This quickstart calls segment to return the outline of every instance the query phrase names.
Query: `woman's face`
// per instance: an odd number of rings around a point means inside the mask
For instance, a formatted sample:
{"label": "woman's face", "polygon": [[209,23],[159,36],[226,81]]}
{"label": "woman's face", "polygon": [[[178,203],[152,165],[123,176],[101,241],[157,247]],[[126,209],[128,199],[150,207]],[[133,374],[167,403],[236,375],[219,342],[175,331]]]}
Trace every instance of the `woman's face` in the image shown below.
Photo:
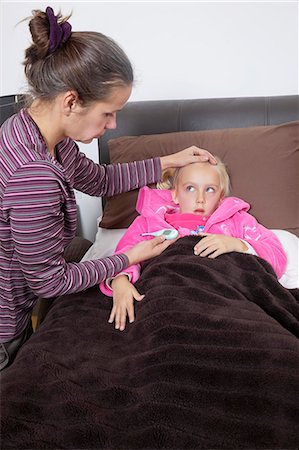
{"label": "woman's face", "polygon": [[76,141],[87,144],[103,135],[107,129],[116,129],[116,113],[121,110],[128,100],[131,94],[132,86],[125,86],[123,87],[118,87],[113,89],[110,96],[104,101],[95,102],[86,107],[82,107],[77,103],[66,118],[64,126],[65,135]]}
{"label": "woman's face", "polygon": [[202,163],[194,163],[181,168],[179,171],[175,187],[173,191],[173,200],[180,205],[180,213],[190,213],[205,216],[209,216],[216,210],[223,195],[221,187],[219,174],[213,165],[212,165],[207,162]]}

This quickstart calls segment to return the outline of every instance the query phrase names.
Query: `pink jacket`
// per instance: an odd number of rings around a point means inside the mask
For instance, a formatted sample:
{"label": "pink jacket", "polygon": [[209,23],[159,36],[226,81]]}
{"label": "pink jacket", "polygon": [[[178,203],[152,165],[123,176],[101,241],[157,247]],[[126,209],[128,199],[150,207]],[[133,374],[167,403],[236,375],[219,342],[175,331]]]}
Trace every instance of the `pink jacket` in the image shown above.
{"label": "pink jacket", "polygon": [[[223,199],[220,205],[207,221],[204,228],[204,232],[215,234],[222,234],[239,238],[248,243],[257,255],[270,263],[274,269],[279,279],[283,275],[286,265],[287,260],[286,255],[277,237],[269,230],[257,222],[255,218],[247,212],[251,205],[236,197],[228,197]],[[144,187],[140,189],[136,207],[137,212],[140,214],[133,222],[117,245],[115,253],[120,253],[124,252],[139,242],[146,239],[151,239],[151,236],[140,236],[141,233],[157,231],[166,228],[173,228],[165,219],[165,212],[179,212],[178,205],[173,202],[170,190],[166,190],[152,189],[148,187]],[[140,274],[140,264],[130,266],[122,272],[128,275],[132,283],[136,282]],[[101,291],[107,295],[112,297],[112,292],[108,280],[100,284]],[[179,226],[178,229],[180,237],[190,235],[190,229],[184,228]]]}

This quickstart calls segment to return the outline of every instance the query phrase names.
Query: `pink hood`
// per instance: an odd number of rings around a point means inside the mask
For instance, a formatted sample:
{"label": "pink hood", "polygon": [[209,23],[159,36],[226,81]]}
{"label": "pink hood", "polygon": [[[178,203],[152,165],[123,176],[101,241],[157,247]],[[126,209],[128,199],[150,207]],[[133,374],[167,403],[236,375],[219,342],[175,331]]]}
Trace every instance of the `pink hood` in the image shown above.
{"label": "pink hood", "polygon": [[[166,190],[152,189],[148,187],[143,187],[139,192],[136,207],[137,212],[144,217],[151,220],[150,221],[154,228],[159,217],[165,221],[164,217],[166,212],[179,212],[179,208],[177,204],[173,202],[172,195],[170,190]],[[250,205],[246,202],[236,197],[228,197],[223,199],[220,205],[207,222],[205,226],[205,233],[211,228],[211,226],[223,221],[231,218],[237,213],[241,211],[247,212],[250,208]],[[186,235],[190,235],[190,229],[186,233],[184,228],[180,227],[179,229],[181,236]],[[171,226],[166,223],[165,228],[171,228]],[[155,231],[152,228],[151,231]]]}

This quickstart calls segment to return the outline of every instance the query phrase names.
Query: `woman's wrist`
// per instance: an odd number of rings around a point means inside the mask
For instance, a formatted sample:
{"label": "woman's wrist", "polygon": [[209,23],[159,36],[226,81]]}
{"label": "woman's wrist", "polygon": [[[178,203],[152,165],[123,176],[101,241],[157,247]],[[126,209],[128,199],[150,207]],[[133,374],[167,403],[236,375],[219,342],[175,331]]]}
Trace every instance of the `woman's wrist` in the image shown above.
{"label": "woman's wrist", "polygon": [[171,156],[173,155],[168,155],[170,156],[166,156],[160,157],[161,167],[162,172],[167,169],[173,167],[173,162],[171,162]]}

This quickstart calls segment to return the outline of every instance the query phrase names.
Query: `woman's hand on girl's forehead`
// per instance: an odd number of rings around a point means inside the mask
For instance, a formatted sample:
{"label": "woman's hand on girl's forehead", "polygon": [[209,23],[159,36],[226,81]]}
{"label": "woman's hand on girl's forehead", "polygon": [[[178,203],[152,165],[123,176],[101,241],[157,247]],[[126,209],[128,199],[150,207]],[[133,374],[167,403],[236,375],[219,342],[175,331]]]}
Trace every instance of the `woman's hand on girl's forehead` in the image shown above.
{"label": "woman's hand on girl's forehead", "polygon": [[213,155],[206,150],[200,148],[196,146],[192,146],[173,154],[166,156],[160,158],[161,162],[162,170],[169,168],[180,167],[190,164],[198,162],[203,162],[208,161],[212,164],[216,166],[217,162]]}
{"label": "woman's hand on girl's forehead", "polygon": [[216,159],[208,150],[200,148],[196,146],[192,146],[186,149],[192,151],[193,156],[198,157],[199,157],[197,161],[193,161],[196,162],[201,162],[208,161],[212,164],[217,165],[217,161]]}

